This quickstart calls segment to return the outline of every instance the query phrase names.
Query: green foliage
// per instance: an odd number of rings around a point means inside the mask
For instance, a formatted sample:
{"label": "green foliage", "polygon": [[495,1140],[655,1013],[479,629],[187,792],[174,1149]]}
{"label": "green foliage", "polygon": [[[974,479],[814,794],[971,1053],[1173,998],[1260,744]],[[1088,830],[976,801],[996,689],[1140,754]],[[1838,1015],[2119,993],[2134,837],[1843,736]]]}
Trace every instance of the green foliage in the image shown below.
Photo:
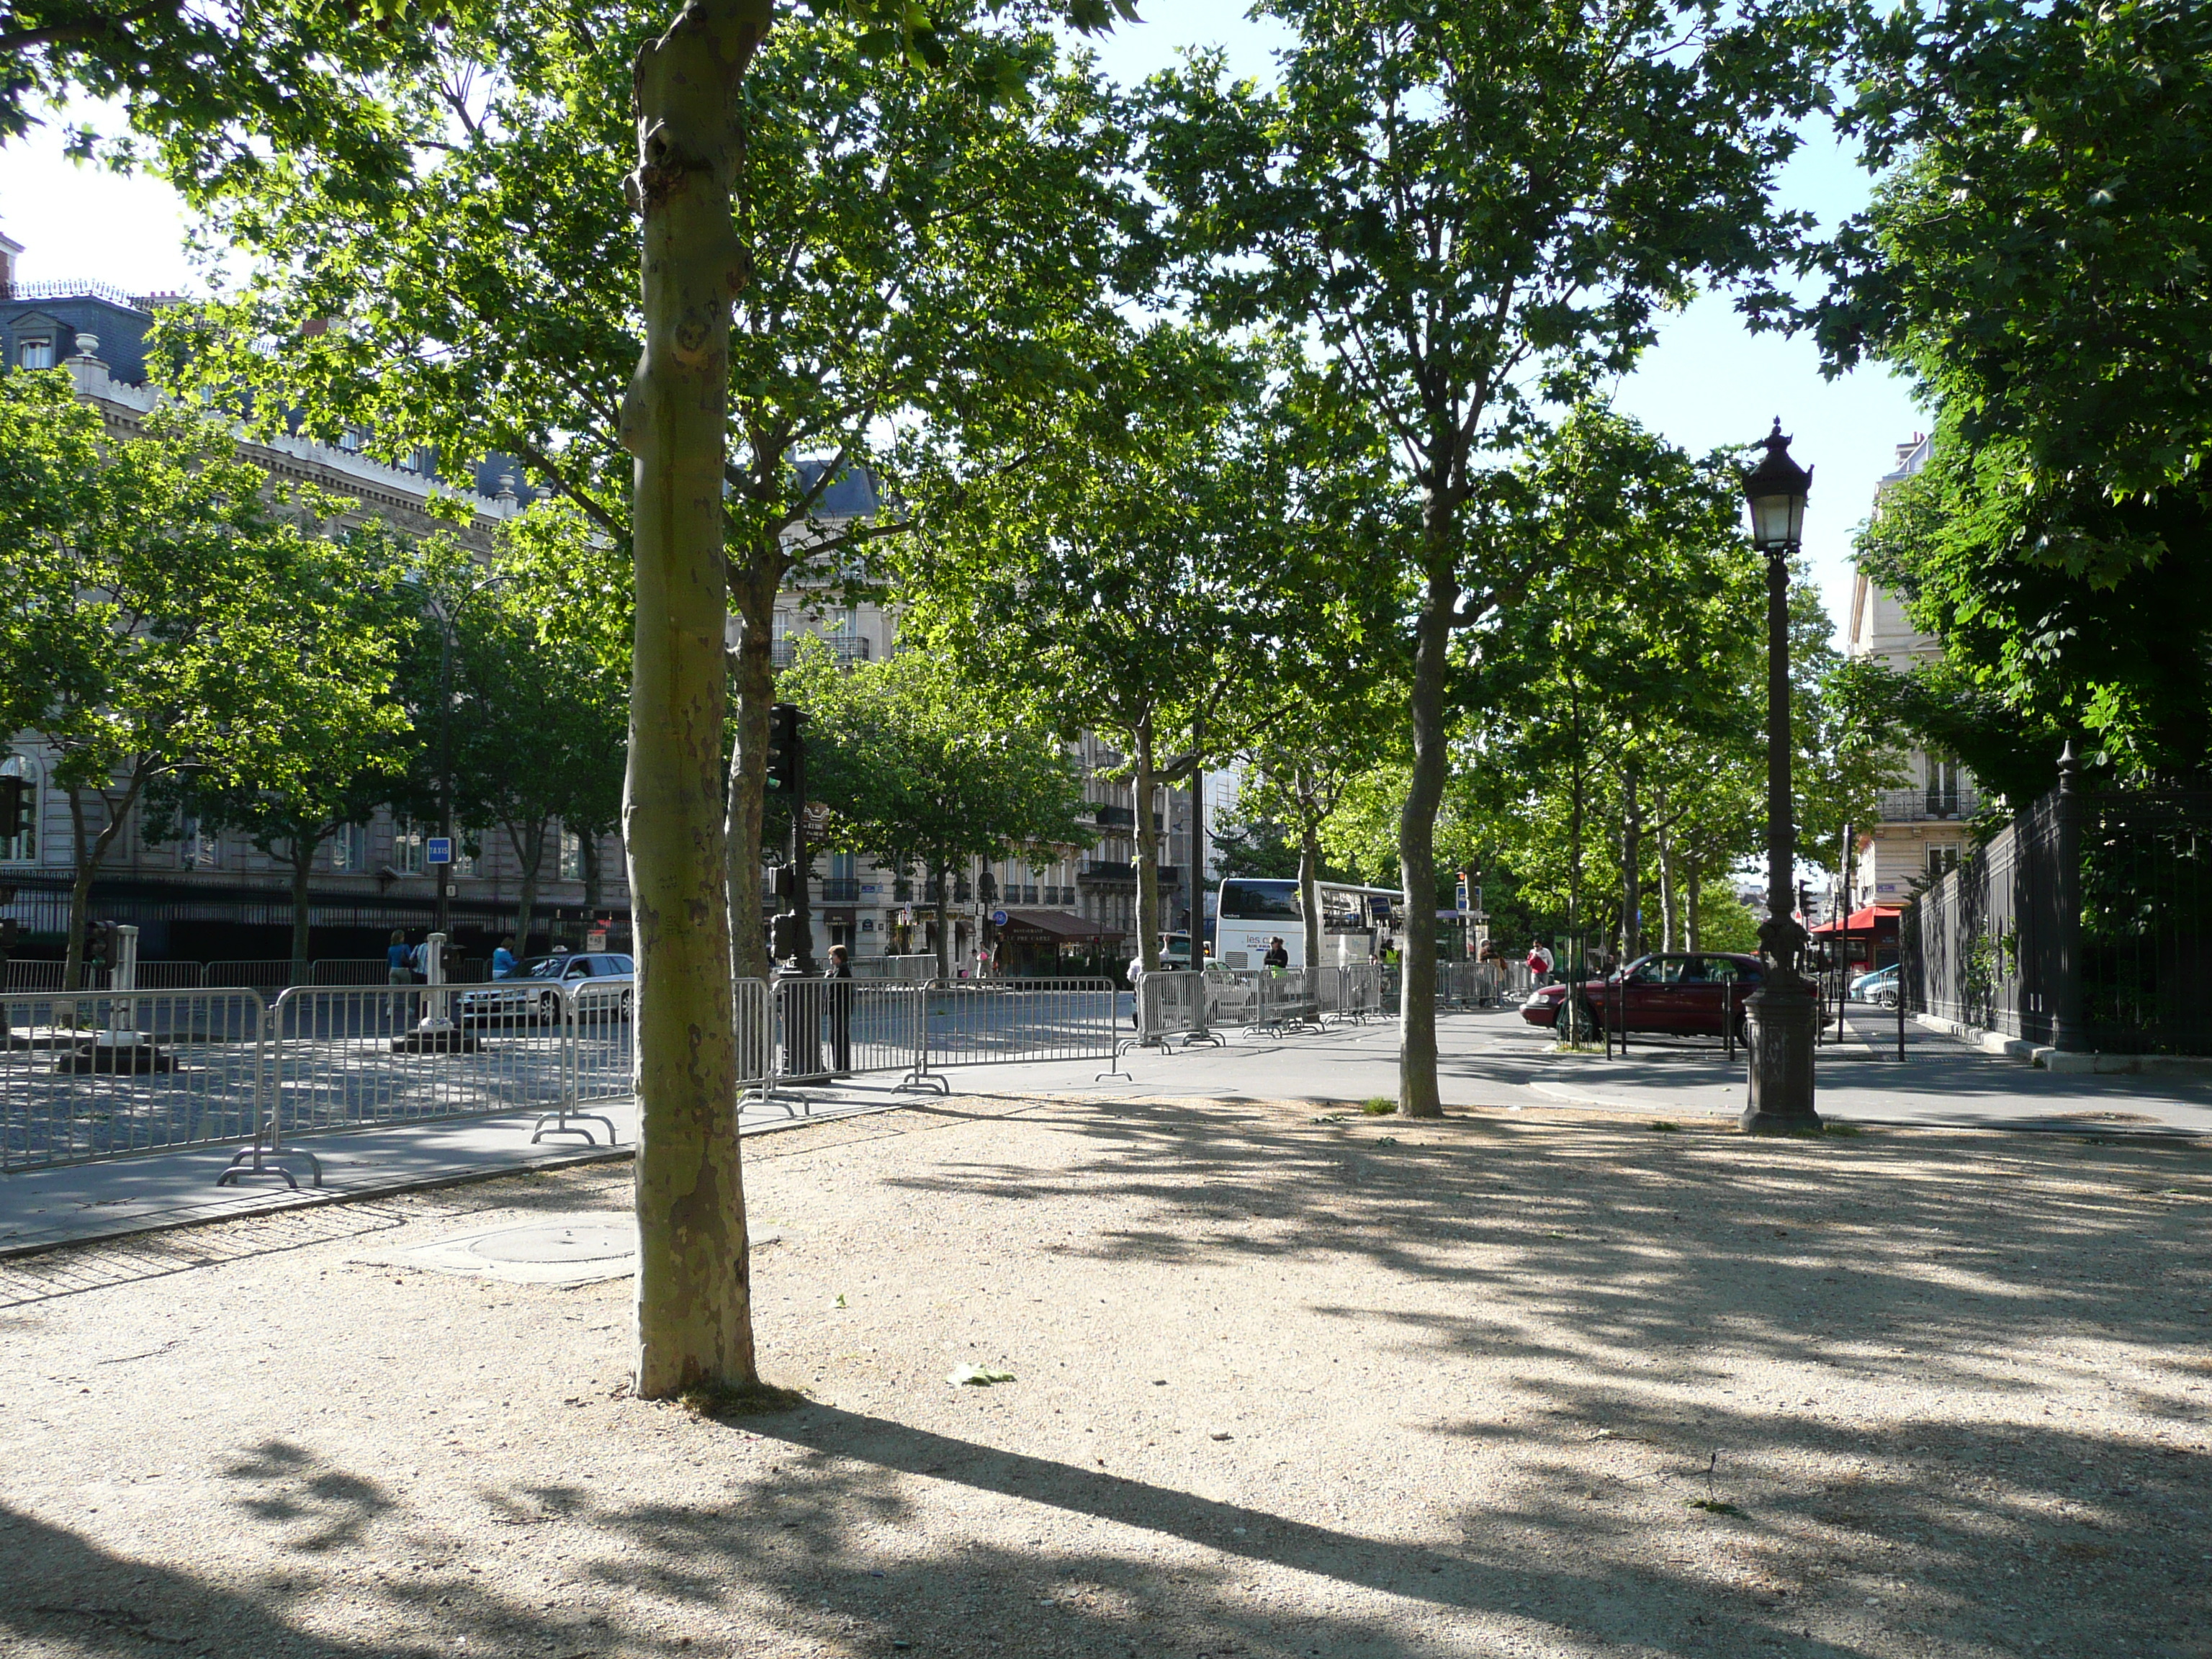
{"label": "green foliage", "polygon": [[919,864],[934,878],[963,868],[969,860],[1023,857],[1043,863],[1060,848],[1088,844],[1091,835],[1077,770],[1049,730],[979,686],[951,660],[926,650],[910,649],[843,671],[819,642],[802,641],[793,665],[778,678],[779,696],[806,710],[808,795],[830,810],[827,833],[811,838],[816,845],[869,854],[897,868]]}
{"label": "green foliage", "polygon": [[1961,741],[1957,750],[2011,791],[2048,780],[2056,732],[2089,734],[2116,771],[2138,776],[2202,774],[2212,762],[2207,666],[2212,656],[2212,417],[2202,367],[2212,353],[2212,285],[2203,252],[2212,228],[2212,16],[2185,0],[2113,7],[2005,0],[1941,0],[1866,21],[1858,43],[1862,85],[1847,121],[1863,138],[1869,164],[1890,168],[1875,206],[1829,252],[1834,289],[1816,313],[1823,348],[1839,364],[1872,356],[1906,368],[1938,411],[1933,463],[1883,502],[1863,544],[1869,570],[1903,595],[1916,624],[1943,637],[1948,674],[1927,690],[1975,725],[1992,708],[2020,724],[2018,742]]}
{"label": "green foliage", "polygon": [[334,503],[274,498],[263,470],[238,458],[228,430],[173,406],[149,414],[138,436],[107,442],[88,467],[88,414],[70,398],[66,376],[0,376],[0,422],[9,438],[0,544],[28,577],[26,595],[10,596],[8,627],[35,629],[33,659],[44,682],[30,725],[57,752],[52,775],[70,805],[76,874],[70,965],[78,963],[91,879],[151,785],[182,785],[214,794],[304,798],[319,789],[329,752],[301,735],[317,728],[351,750],[404,727],[384,690],[392,635],[375,624],[374,559],[351,559],[317,533]]}
{"label": "green foliage", "polygon": [[1235,815],[1209,824],[1208,832],[1220,873],[1225,877],[1250,877],[1275,879],[1296,879],[1301,858],[1298,848],[1286,836],[1282,826],[1271,819],[1248,817],[1241,805]]}

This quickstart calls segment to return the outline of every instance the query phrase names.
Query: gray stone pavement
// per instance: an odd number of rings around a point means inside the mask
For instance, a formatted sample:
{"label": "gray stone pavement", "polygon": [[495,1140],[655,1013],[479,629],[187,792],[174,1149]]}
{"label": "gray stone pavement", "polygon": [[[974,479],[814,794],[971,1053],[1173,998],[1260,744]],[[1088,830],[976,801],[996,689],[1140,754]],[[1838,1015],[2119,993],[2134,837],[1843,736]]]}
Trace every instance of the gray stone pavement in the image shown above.
{"label": "gray stone pavement", "polygon": [[[280,1160],[301,1182],[296,1192],[273,1174],[247,1177],[234,1187],[216,1185],[239,1146],[236,1143],[167,1151],[0,1176],[0,1257],[100,1238],[282,1209],[352,1200],[501,1174],[629,1156],[636,1138],[635,1101],[593,1103],[588,1109],[611,1120],[615,1132],[611,1149],[605,1126],[592,1124],[593,1146],[572,1134],[532,1144],[539,1109],[438,1122],[400,1123],[303,1137]],[[918,1097],[893,1091],[890,1076],[875,1084],[780,1093],[768,1105],[749,1105],[741,1120],[741,1133],[750,1134],[908,1104]],[[312,1187],[305,1152],[321,1165],[323,1186]]]}
{"label": "gray stone pavement", "polygon": [[[1855,1006],[1843,1041],[1821,1046],[1816,1068],[1820,1112],[1846,1121],[2017,1129],[2106,1127],[2212,1134],[2212,1075],[2055,1074],[1910,1025],[1899,1061],[1895,1016]],[[1743,1057],[1723,1058],[1717,1042],[1633,1036],[1627,1055],[1552,1054],[1552,1035],[1509,1008],[1439,1015],[1440,1089],[1445,1107],[1574,1106],[1674,1115],[1736,1115],[1745,1103]],[[1310,1036],[1255,1040],[1232,1033],[1226,1048],[1133,1052],[1123,1060],[1130,1081],[1069,1084],[1066,1067],[990,1067],[988,1086],[992,1091],[1110,1093],[1137,1098],[1199,1095],[1355,1102],[1397,1091],[1395,1025],[1382,1022]]]}
{"label": "gray stone pavement", "polygon": [[[322,1163],[324,1187],[292,1191],[270,1176],[222,1188],[215,1184],[235,1147],[201,1147],[0,1176],[0,1257],[90,1239],[628,1154],[635,1133],[634,1102],[604,1105],[617,1130],[613,1149],[568,1140],[530,1144],[538,1112],[327,1133],[299,1143]],[[1854,1008],[1844,1041],[1822,1048],[1818,1064],[1819,1109],[1833,1121],[1936,1127],[2212,1136],[2212,1077],[2051,1073],[1911,1026],[1899,1060],[1894,1018]],[[1743,1067],[1710,1043],[1636,1041],[1626,1056],[1552,1054],[1550,1032],[1526,1024],[1512,1009],[1440,1015],[1440,1082],[1446,1108],[1529,1109],[1584,1108],[1674,1118],[1734,1116],[1743,1105]],[[1379,1022],[1309,1035],[1257,1039],[1233,1033],[1224,1048],[1130,1051],[1120,1062],[1127,1077],[1097,1079],[1109,1063],[1094,1060],[958,1067],[944,1074],[955,1092],[997,1096],[1078,1095],[1134,1100],[1185,1097],[1304,1099],[1334,1106],[1396,1094],[1395,1023]],[[894,1073],[824,1089],[801,1090],[744,1112],[746,1134],[909,1105],[933,1097],[896,1090]]]}

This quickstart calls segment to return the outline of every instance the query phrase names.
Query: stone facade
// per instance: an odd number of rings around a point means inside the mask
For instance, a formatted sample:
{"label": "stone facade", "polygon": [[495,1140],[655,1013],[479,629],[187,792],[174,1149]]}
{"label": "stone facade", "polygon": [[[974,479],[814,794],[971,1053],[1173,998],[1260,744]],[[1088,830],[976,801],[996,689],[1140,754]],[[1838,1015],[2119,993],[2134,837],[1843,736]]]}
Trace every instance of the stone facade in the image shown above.
{"label": "stone facade", "polygon": [[[1966,822],[1979,805],[1978,786],[1956,762],[1916,749],[1903,757],[1907,784],[1881,793],[1878,819],[1859,833],[1850,887],[1850,908],[1905,904],[1930,877],[1957,864],[1971,841]],[[1938,640],[1913,628],[1899,600],[1875,585],[1862,570],[1855,574],[1845,651],[1850,658],[1869,658],[1900,670],[1935,660],[1941,652]],[[1920,471],[1929,459],[1930,440],[1917,434],[1913,440],[1897,445],[1897,466],[1878,486],[1875,511],[1881,511],[1881,494]]]}

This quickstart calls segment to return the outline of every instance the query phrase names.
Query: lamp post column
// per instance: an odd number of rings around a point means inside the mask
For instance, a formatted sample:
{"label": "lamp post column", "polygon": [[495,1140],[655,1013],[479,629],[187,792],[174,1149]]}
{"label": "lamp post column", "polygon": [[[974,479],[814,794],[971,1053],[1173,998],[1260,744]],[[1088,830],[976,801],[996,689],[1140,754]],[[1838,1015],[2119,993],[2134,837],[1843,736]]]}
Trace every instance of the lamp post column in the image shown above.
{"label": "lamp post column", "polygon": [[1768,916],[1759,930],[1765,970],[1760,988],[1746,1000],[1749,1088],[1741,1127],[1753,1133],[1796,1133],[1818,1129],[1821,1124],[1814,1107],[1814,1048],[1820,1018],[1814,987],[1799,970],[1807,933],[1795,919],[1795,834],[1792,787],[1789,623],[1790,556],[1800,542],[1803,507],[1812,476],[1790,461],[1778,422],[1765,443],[1767,457],[1746,482],[1755,538],[1767,556],[1768,692]]}

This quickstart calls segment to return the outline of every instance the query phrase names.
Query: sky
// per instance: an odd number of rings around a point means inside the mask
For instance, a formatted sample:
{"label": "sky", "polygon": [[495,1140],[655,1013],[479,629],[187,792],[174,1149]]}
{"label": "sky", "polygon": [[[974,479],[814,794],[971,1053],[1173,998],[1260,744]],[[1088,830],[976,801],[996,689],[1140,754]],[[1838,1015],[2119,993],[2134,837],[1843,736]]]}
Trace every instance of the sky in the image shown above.
{"label": "sky", "polygon": [[[1692,453],[1757,441],[1778,415],[1793,440],[1792,457],[1814,471],[1806,522],[1806,555],[1838,629],[1848,623],[1850,537],[1869,512],[1876,481],[1895,465],[1896,448],[1925,424],[1903,383],[1875,368],[1824,380],[1810,341],[1750,334],[1722,296],[1705,296],[1664,322],[1658,344],[1615,392],[1618,406]],[[25,246],[19,273],[25,281],[90,277],[135,292],[205,292],[205,284],[184,256],[188,216],[173,192],[155,179],[119,176],[67,161],[58,123],[0,148],[0,230]],[[1288,37],[1278,24],[1244,17],[1245,0],[1139,0],[1149,20],[1089,43],[1110,76],[1128,83],[1170,64],[1190,46],[1222,46],[1233,74],[1272,79],[1273,54]],[[1813,135],[1782,174],[1782,198],[1831,226],[1865,204],[1869,181],[1841,148],[1822,132]]]}

